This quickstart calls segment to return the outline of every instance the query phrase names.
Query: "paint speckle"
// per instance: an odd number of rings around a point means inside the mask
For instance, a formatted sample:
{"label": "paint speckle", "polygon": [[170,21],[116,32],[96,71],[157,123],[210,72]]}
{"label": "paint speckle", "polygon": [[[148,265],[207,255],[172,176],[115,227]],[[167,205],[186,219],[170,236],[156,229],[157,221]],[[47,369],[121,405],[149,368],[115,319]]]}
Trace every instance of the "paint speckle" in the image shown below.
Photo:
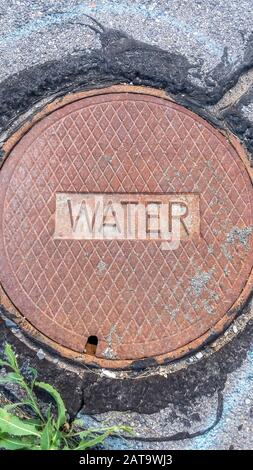
{"label": "paint speckle", "polygon": [[203,303],[204,309],[209,315],[213,315],[215,313],[214,308],[212,305],[211,306],[208,300],[203,300]]}
{"label": "paint speckle", "polygon": [[214,269],[212,268],[211,270],[207,271],[202,271],[204,272],[198,271],[197,273],[190,281],[191,290],[197,295],[201,295],[203,291],[206,287],[212,276]]}
{"label": "paint speckle", "polygon": [[226,242],[230,244],[236,242],[238,242],[245,247],[249,246],[248,245],[249,237],[253,230],[253,226],[243,228],[235,227],[231,230],[227,236],[226,241]]}
{"label": "paint speckle", "polygon": [[116,359],[117,357],[112,348],[111,347],[107,347],[104,351],[103,353],[103,357],[107,359]]}
{"label": "paint speckle", "polygon": [[107,268],[107,264],[103,261],[101,259],[97,265],[97,269],[101,272],[104,272]]}
{"label": "paint speckle", "polygon": [[110,330],[106,338],[107,344],[108,342],[108,347],[104,350],[103,355],[106,359],[116,359],[117,357],[114,351],[113,352],[112,343],[112,336],[115,331],[116,327],[114,324],[110,329]]}

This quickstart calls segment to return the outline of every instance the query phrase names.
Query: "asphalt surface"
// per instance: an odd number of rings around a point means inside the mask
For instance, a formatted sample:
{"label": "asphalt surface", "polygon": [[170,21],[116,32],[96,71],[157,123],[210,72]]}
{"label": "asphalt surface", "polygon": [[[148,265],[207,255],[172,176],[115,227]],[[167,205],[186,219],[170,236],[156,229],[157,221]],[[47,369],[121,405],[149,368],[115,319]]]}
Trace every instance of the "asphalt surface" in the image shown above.
{"label": "asphalt surface", "polygon": [[137,39],[157,45],[163,49],[183,53],[187,58],[203,59],[203,69],[206,73],[219,62],[225,47],[229,49],[228,60],[235,63],[242,56],[244,43],[252,30],[253,12],[251,0],[234,0],[227,2],[220,0],[162,0],[158,1],[146,0],[142,1],[130,0],[121,1],[107,0],[78,1],[74,0],[58,1],[37,0],[33,1],[1,0],[0,19],[0,47],[1,65],[0,76],[2,80],[9,75],[32,65],[62,57],[68,52],[76,53],[85,48],[95,48],[100,46],[95,34],[85,26],[76,23],[88,23],[85,14],[93,15],[107,26],[123,30]]}
{"label": "asphalt surface", "polygon": [[[107,26],[123,30],[137,39],[160,47],[168,51],[173,51],[181,53],[192,61],[202,62],[202,76],[195,77],[192,71],[192,80],[203,81],[208,74],[220,61],[226,47],[228,48],[228,61],[236,65],[243,55],[247,39],[252,31],[253,17],[252,0],[234,0],[227,2],[220,0],[122,1],[76,1],[72,0],[60,1],[36,1],[0,0],[0,82],[15,73],[28,68],[33,65],[64,57],[67,53],[78,54],[81,50],[99,48],[100,44],[97,35],[87,27],[78,23],[86,23],[90,21],[83,15],[90,14]],[[200,401],[196,399],[184,415],[179,413],[176,406],[171,406],[154,414],[122,413],[111,412],[105,415],[96,416],[96,419],[128,423],[134,427],[140,439],[150,437],[152,442],[113,440],[109,443],[110,447],[140,449],[253,449],[253,339],[252,344],[240,368],[229,374],[223,394],[223,406],[221,415],[217,421],[217,412],[219,405],[219,395],[211,395]],[[191,435],[197,432],[198,436],[176,441],[166,440],[171,434],[187,430]],[[253,122],[253,102],[249,99],[243,106],[242,111],[249,121]],[[94,419],[84,415],[85,424]],[[162,439],[156,442],[158,436]],[[236,324],[230,328],[237,328]]]}

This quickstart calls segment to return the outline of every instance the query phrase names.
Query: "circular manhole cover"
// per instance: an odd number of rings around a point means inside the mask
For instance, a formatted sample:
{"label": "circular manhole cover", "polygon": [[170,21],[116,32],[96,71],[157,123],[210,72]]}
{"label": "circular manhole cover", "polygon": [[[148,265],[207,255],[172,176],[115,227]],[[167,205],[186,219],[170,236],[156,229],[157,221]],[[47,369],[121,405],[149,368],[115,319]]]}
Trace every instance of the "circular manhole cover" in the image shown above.
{"label": "circular manhole cover", "polygon": [[193,348],[198,347],[215,332],[220,332],[233,317],[236,303],[241,297],[252,269],[252,186],[247,167],[240,153],[224,136],[198,116],[154,92],[114,87],[112,91],[103,90],[68,99],[69,103],[62,103],[33,126],[13,147],[0,172],[1,198],[1,281],[4,290],[20,313],[41,333],[57,344],[75,351],[95,354],[93,360],[112,366],[150,358],[160,361],[168,357],[178,357]]}

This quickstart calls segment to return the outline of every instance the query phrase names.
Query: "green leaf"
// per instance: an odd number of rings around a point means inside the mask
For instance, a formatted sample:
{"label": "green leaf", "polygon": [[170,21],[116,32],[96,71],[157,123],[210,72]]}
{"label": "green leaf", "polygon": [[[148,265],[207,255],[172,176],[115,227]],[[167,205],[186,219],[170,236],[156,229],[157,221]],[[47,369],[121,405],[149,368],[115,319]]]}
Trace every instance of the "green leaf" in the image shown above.
{"label": "green leaf", "polygon": [[42,450],[50,450],[52,433],[52,417],[50,416],[45,426],[41,435],[40,445]]}
{"label": "green leaf", "polygon": [[98,429],[89,429],[85,431],[81,431],[70,434],[70,437],[78,437],[80,439],[84,439],[91,436],[97,436],[100,432],[102,430]]}
{"label": "green leaf", "polygon": [[[13,410],[16,408],[20,407],[20,408],[25,406],[26,407],[31,407],[34,411],[33,403],[29,400],[25,400],[21,402],[8,404],[4,406],[3,407],[4,410],[9,411]],[[43,423],[40,418],[26,418],[26,423],[29,424],[34,424],[38,426],[42,426]]]}
{"label": "green leaf", "polygon": [[32,377],[37,377],[38,373],[36,369],[32,367],[28,367],[27,369],[27,373],[28,372],[34,376]]}
{"label": "green leaf", "polygon": [[104,433],[95,437],[95,438],[85,441],[80,442],[80,444],[75,448],[72,450],[82,450],[89,449],[100,443],[103,443],[106,438],[111,434],[110,431],[108,431]]}
{"label": "green leaf", "polygon": [[84,424],[84,420],[82,419],[74,419],[76,420],[72,421],[72,425],[74,426],[78,426],[82,427]]}
{"label": "green leaf", "polygon": [[0,366],[3,367],[7,367],[8,366],[9,368],[9,363],[1,359],[0,360]]}
{"label": "green leaf", "polygon": [[52,440],[53,446],[51,446],[51,450],[52,448],[56,449],[60,449],[61,447],[61,445],[63,437],[63,433],[61,431],[57,431],[53,433]]}
{"label": "green leaf", "polygon": [[3,433],[7,433],[11,435],[20,436],[31,435],[35,436],[40,437],[40,433],[37,429],[36,425],[29,423],[26,422],[26,420],[23,420],[9,413],[4,409],[2,409],[4,408],[0,409],[0,429]]}
{"label": "green leaf", "polygon": [[[43,424],[40,419],[32,418],[28,418],[26,421],[27,424],[33,424],[37,426],[37,427],[41,427]],[[41,435],[41,432],[40,433]]]}
{"label": "green leaf", "polygon": [[45,416],[47,420],[48,420],[51,415],[51,410],[52,406],[51,408],[51,403],[50,403],[45,412]]}
{"label": "green leaf", "polygon": [[17,383],[21,381],[20,375],[15,372],[11,372],[1,376],[0,377],[0,384],[11,383]]}
{"label": "green leaf", "polygon": [[31,384],[31,389],[33,389],[35,382],[37,378],[38,374],[37,370],[34,368],[30,367],[26,370],[32,375]]}
{"label": "green leaf", "polygon": [[49,384],[42,382],[35,382],[36,386],[42,389],[51,395],[55,401],[57,405],[58,414],[57,421],[57,428],[59,429],[66,421],[66,411],[67,411],[64,403],[59,393],[54,387]]}
{"label": "green leaf", "polygon": [[119,425],[121,426],[115,426],[113,432],[113,433],[118,434],[123,432],[127,433],[131,435],[135,435],[133,428],[132,428],[129,426],[123,425]]}
{"label": "green leaf", "polygon": [[[121,426],[115,426],[109,427],[107,426],[94,428],[90,428],[86,430],[75,432],[70,434],[70,437],[78,437],[81,439],[89,438],[92,436],[100,434],[106,432],[111,435],[120,435],[120,433],[124,432],[126,433],[133,434],[133,430],[129,426],[125,426],[123,425]],[[76,424],[77,421],[74,421],[73,424]]]}
{"label": "green leaf", "polygon": [[34,438],[19,438],[21,439],[16,438],[12,438],[7,435],[1,435],[0,438],[0,447],[1,449],[10,450],[29,449],[29,448],[34,446]]}
{"label": "green leaf", "polygon": [[6,343],[5,344],[4,351],[5,355],[7,358],[9,365],[14,369],[18,369],[18,365],[16,357],[14,352],[10,344]]}
{"label": "green leaf", "polygon": [[23,400],[25,401],[14,403],[8,404],[4,406],[3,407],[4,410],[9,411],[18,407],[27,406],[31,405],[30,404],[30,403],[31,402]]}

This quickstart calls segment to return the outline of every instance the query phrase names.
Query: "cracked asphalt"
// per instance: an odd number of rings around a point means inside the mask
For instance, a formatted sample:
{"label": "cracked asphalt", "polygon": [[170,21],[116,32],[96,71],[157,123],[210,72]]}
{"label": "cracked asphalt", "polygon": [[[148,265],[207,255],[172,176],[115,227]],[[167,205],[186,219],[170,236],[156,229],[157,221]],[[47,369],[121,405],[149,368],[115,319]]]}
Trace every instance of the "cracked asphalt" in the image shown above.
{"label": "cracked asphalt", "polygon": [[[80,1],[76,0],[25,0],[0,0],[0,83],[12,75],[35,65],[62,58],[68,54],[77,55],[83,50],[92,50],[100,47],[99,38],[85,24],[90,21],[83,15],[88,14],[110,27],[123,30],[136,39],[159,47],[167,51],[179,53],[186,57],[193,63],[202,64],[201,73],[197,74],[191,71],[191,78],[194,83],[203,85],[209,73],[220,61],[226,50],[228,63],[235,67],[244,55],[246,44],[252,30],[253,18],[252,0],[232,0],[228,3],[221,0],[146,0],[142,1],[130,0],[121,1],[107,0]],[[94,417],[81,413],[85,424],[102,420],[126,423],[133,426],[137,434],[137,440],[111,439],[108,445],[115,448],[150,449],[253,449],[253,339],[250,344],[239,367],[228,375],[224,389],[219,393],[211,393],[203,398],[198,397],[185,405],[185,410],[174,404],[151,414],[127,411],[123,412],[115,411],[99,414]],[[253,124],[252,76],[250,76],[246,85],[236,90],[236,94],[232,100],[235,106],[241,107],[244,116]],[[240,326],[240,318],[230,327],[235,334]],[[181,440],[179,433],[187,432],[188,436]],[[244,94],[249,93],[249,97],[245,99]]]}

